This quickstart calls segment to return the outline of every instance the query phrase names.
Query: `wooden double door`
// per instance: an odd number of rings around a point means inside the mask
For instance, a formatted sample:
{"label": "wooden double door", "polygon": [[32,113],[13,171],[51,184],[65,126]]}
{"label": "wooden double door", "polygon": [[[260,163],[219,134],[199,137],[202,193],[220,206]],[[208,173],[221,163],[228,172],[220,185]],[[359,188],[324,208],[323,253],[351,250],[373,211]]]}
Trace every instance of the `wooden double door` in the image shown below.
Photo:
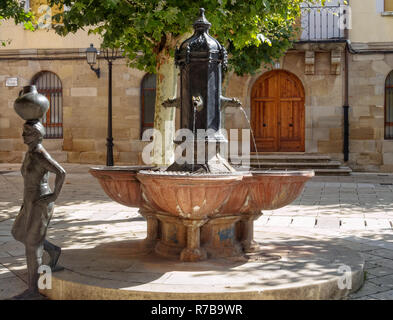
{"label": "wooden double door", "polygon": [[[305,97],[303,85],[299,79],[294,75],[288,72],[281,70],[275,70],[265,74],[258,79],[252,88],[251,99],[251,124],[255,138],[258,152],[304,152],[305,146]],[[251,149],[256,152],[253,141],[251,142]]]}

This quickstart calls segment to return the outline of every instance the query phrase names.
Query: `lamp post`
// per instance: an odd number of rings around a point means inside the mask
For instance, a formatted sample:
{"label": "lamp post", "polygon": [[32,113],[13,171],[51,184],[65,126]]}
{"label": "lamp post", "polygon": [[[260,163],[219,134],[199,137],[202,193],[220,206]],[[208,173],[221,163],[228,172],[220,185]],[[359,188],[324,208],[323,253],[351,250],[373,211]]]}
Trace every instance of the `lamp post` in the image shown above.
{"label": "lamp post", "polygon": [[113,61],[117,58],[118,54],[118,50],[111,48],[105,48],[102,50],[104,57],[108,63],[108,69],[109,73],[108,80],[108,124],[107,147],[107,166],[114,166],[113,155],[113,149],[114,143],[113,145],[112,128],[112,65]]}
{"label": "lamp post", "polygon": [[[113,153],[113,148],[112,123],[112,67],[113,61],[119,57],[118,54],[119,53],[118,49],[112,48],[104,48],[100,50],[103,54],[104,58],[108,63],[108,69],[109,73],[108,78],[108,114],[107,137],[107,155],[106,166],[114,166]],[[99,79],[100,77],[100,68],[94,68],[93,66],[96,62],[98,52],[96,48],[95,49],[92,43],[86,51],[86,55],[87,61],[91,68],[96,74]]]}

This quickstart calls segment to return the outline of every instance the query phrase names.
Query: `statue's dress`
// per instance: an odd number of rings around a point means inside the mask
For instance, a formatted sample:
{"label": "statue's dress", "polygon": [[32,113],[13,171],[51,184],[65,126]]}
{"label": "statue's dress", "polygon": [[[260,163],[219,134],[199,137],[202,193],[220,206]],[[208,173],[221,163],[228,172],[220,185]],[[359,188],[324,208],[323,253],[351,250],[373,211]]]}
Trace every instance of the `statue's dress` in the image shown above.
{"label": "statue's dress", "polygon": [[45,240],[46,232],[53,212],[54,204],[53,202],[47,204],[42,202],[36,203],[37,200],[42,196],[51,193],[51,190],[48,183],[49,172],[45,167],[46,161],[47,161],[41,152],[36,152],[27,152],[25,156],[21,171],[24,181],[24,192],[23,203],[19,213],[15,220],[12,230],[12,234],[16,240],[29,245],[37,245],[41,243]]}

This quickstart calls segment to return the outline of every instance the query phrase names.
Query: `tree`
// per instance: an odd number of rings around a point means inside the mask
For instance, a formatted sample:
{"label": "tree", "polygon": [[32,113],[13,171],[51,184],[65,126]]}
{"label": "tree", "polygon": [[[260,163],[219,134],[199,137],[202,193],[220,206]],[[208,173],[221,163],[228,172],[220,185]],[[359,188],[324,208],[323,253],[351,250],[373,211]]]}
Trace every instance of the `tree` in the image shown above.
{"label": "tree", "polygon": [[[0,25],[3,20],[13,19],[16,24],[22,23],[26,29],[33,31],[34,30],[33,21],[33,14],[30,12],[26,12],[24,8],[24,1],[10,0],[1,0],[0,5]],[[0,43],[3,47],[12,40],[6,39],[0,39]]]}
{"label": "tree", "polygon": [[[55,26],[56,31],[62,36],[88,27],[90,33],[102,35],[104,46],[122,48],[130,66],[148,72],[157,73],[157,90],[155,112],[155,128],[164,133],[166,120],[171,124],[166,129],[172,142],[174,135],[174,121],[175,111],[171,108],[163,108],[162,102],[176,95],[177,73],[174,66],[174,49],[192,32],[192,24],[199,15],[199,8],[205,8],[207,19],[213,24],[210,32],[225,46],[229,54],[229,69],[240,75],[256,72],[263,64],[270,64],[281,56],[291,46],[293,37],[296,31],[295,22],[300,15],[300,5],[304,0],[198,0],[192,1],[171,0],[50,0],[51,5],[67,5],[70,9],[54,17],[58,21],[63,21],[62,25]],[[154,151],[154,160],[156,164],[169,164],[173,159],[164,160],[161,156],[173,148],[172,144],[157,146]]]}

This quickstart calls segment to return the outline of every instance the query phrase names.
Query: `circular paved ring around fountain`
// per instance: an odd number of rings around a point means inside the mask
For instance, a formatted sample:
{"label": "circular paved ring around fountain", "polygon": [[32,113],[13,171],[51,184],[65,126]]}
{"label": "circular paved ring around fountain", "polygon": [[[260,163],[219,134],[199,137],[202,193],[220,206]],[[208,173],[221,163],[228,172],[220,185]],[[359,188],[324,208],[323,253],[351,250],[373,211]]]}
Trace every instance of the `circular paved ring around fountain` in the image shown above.
{"label": "circular paved ring around fountain", "polygon": [[[182,262],[177,259],[164,259],[153,252],[149,254],[132,254],[132,248],[137,252],[141,240],[124,241],[105,244],[105,239],[97,239],[96,247],[88,249],[71,249],[63,251],[62,264],[67,270],[53,274],[52,289],[41,292],[53,299],[175,299],[189,300],[196,299],[282,299],[341,299],[361,288],[364,276],[364,259],[357,253],[347,248],[334,245],[330,241],[304,236],[289,229],[266,227],[258,227],[255,231],[255,238],[261,246],[261,252],[246,255],[246,258],[222,259],[214,259],[193,263]],[[146,233],[142,232],[138,236],[142,240]]]}

